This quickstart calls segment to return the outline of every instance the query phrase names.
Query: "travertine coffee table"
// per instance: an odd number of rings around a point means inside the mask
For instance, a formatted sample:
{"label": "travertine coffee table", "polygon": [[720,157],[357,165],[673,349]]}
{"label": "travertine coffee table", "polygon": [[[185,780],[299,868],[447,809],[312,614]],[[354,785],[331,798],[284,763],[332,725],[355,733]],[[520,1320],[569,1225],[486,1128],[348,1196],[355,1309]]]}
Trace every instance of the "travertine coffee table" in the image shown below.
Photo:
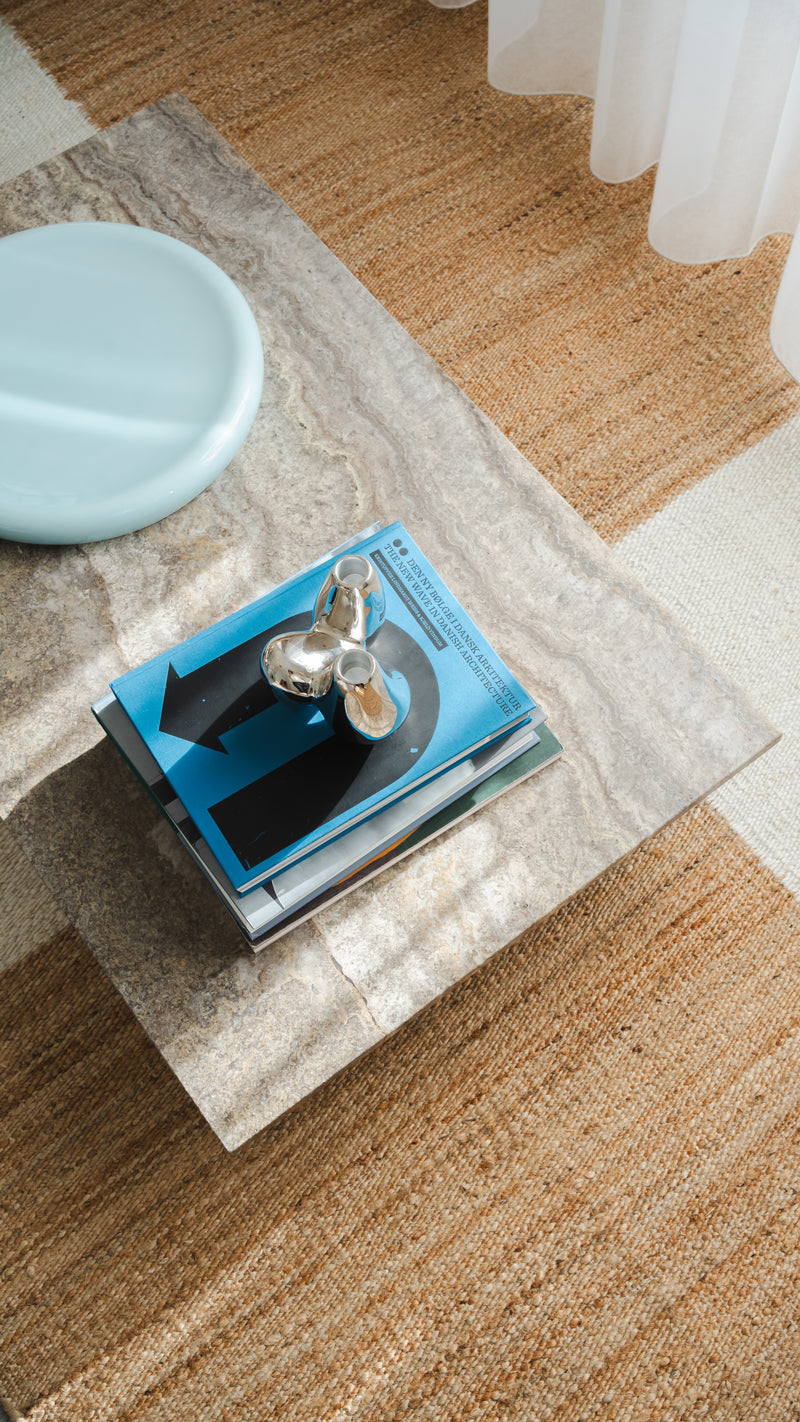
{"label": "travertine coffee table", "polygon": [[[771,744],[776,734],[765,720],[541,477],[307,228],[181,97],[150,108],[0,189],[0,222],[5,232],[52,221],[96,219],[139,223],[178,237],[206,252],[239,284],[260,322],[266,365],[262,407],[249,439],[229,469],[187,508],[140,533],[106,543],[60,549],[0,544],[0,615],[5,621],[1,813],[226,1148],[238,1146]],[[545,707],[567,754],[524,785],[255,956],[97,725],[88,709],[116,675],[234,610],[375,519],[402,520],[523,683]]]}

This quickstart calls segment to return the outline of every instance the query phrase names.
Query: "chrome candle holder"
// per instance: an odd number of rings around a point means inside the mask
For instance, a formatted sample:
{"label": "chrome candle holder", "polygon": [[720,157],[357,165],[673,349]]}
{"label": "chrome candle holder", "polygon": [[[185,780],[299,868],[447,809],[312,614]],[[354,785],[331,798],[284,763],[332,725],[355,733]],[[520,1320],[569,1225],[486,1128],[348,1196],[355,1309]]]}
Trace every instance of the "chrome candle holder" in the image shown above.
{"label": "chrome candle holder", "polygon": [[404,721],[409,706],[404,679],[384,672],[364,643],[379,629],[385,617],[385,601],[379,577],[371,561],[361,554],[345,554],[336,561],[323,583],[316,600],[312,625],[307,631],[282,633],[266,644],[261,657],[262,672],[278,697],[290,702],[305,704],[315,702],[338,736],[366,745],[384,739]]}

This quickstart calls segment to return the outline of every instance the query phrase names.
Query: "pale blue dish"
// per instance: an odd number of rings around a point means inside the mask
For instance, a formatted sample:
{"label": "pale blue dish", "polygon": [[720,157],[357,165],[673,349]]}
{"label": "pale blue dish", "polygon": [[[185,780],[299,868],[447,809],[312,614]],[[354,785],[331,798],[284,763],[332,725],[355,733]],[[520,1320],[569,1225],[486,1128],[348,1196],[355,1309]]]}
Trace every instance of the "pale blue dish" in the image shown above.
{"label": "pale blue dish", "polygon": [[132,532],[172,513],[208,486],[230,461],[249,432],[258,408],[263,378],[263,349],[254,316],[237,286],[215,263],[183,242],[143,227],[100,222],[55,224],[0,238],[0,537],[24,542],[61,544],[94,541]]}

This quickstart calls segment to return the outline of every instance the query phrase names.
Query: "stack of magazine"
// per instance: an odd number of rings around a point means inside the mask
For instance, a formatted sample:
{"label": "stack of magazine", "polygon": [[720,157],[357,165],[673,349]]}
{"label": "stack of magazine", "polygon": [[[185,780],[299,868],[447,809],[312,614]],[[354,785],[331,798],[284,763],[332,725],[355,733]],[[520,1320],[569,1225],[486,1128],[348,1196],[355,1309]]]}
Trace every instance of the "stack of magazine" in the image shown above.
{"label": "stack of magazine", "polygon": [[[248,606],[112,682],[110,693],[92,707],[95,716],[142,781],[255,950],[261,947],[555,759],[562,748],[545,724],[545,713],[523,689],[399,523],[372,526]],[[337,736],[314,703],[303,709],[276,698],[261,669],[263,646],[280,633],[310,628],[319,587],[336,560],[346,551],[364,554],[378,571],[385,597],[385,619],[366,645],[388,675],[406,678],[411,707],[399,728],[373,745],[350,745]]]}

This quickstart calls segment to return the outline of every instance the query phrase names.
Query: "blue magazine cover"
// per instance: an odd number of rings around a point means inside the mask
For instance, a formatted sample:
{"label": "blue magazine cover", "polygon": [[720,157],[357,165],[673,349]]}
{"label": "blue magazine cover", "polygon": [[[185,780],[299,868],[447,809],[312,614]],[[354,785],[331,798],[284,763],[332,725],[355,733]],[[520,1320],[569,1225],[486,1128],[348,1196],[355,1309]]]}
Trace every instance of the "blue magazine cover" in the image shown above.
{"label": "blue magazine cover", "polygon": [[261,672],[262,647],[278,633],[310,628],[319,587],[337,556],[313,566],[231,616],[114,681],[111,687],[200,833],[239,893],[244,892],[525,720],[538,724],[545,718],[445,586],[401,524],[395,523],[351,545],[374,563],[386,598],[386,619],[366,644],[389,677],[407,682],[411,707],[400,728],[372,746],[350,745],[335,736],[316,706],[298,707],[278,700]]}

